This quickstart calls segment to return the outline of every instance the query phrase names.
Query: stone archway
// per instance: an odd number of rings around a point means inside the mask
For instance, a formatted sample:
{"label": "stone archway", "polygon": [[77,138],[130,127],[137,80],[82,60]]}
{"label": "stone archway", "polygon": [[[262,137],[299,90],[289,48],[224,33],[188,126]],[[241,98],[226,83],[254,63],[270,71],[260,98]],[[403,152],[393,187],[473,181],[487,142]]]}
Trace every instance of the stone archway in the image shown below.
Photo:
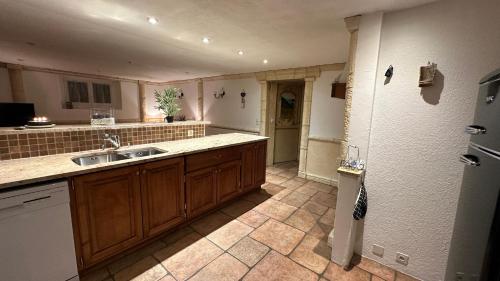
{"label": "stone archway", "polygon": [[267,165],[273,165],[274,135],[271,131],[270,108],[270,82],[273,81],[298,80],[303,80],[305,84],[304,87],[304,94],[302,104],[302,116],[300,134],[299,168],[298,176],[305,177],[306,173],[307,153],[310,124],[311,108],[312,101],[313,83],[316,78],[320,76],[321,72],[321,66],[298,69],[271,71],[262,73],[256,76],[261,86],[261,110],[260,135],[271,137],[268,143],[268,150]]}

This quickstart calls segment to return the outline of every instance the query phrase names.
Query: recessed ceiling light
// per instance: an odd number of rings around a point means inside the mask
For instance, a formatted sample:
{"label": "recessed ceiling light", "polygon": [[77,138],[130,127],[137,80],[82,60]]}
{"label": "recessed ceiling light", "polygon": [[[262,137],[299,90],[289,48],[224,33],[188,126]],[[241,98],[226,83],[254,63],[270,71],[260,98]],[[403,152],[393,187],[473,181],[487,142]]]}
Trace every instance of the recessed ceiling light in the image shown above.
{"label": "recessed ceiling light", "polygon": [[267,64],[268,62],[267,58],[266,60],[265,58],[263,61],[263,64]]}
{"label": "recessed ceiling light", "polygon": [[238,50],[237,54],[238,52],[238,55],[243,55],[244,54],[243,50]]}
{"label": "recessed ceiling light", "polygon": [[205,44],[209,44],[211,41],[211,39],[207,37],[203,37],[202,40],[203,43]]}
{"label": "recessed ceiling light", "polygon": [[148,17],[147,18],[148,22],[153,25],[155,25],[159,23],[159,20],[157,18],[150,16]]}

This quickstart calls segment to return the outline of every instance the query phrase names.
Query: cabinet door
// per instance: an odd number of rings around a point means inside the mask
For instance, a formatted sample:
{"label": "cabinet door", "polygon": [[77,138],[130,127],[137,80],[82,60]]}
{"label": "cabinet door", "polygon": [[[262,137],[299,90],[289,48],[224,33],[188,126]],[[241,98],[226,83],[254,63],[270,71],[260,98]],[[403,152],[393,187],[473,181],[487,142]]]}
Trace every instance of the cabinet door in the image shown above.
{"label": "cabinet door", "polygon": [[240,168],[241,164],[240,160],[236,160],[222,164],[218,166],[216,171],[217,179],[217,202],[220,203],[224,202],[236,196],[240,193]]}
{"label": "cabinet door", "polygon": [[139,242],[143,238],[142,227],[141,200],[139,170],[134,166],[80,176],[74,178],[76,217],[78,221],[79,237],[81,247],[80,251],[83,261],[83,267],[87,267],[124,250]]}
{"label": "cabinet door", "polygon": [[187,215],[189,219],[200,214],[216,206],[217,202],[217,190],[215,173],[216,167],[211,167],[186,174],[186,193]]}
{"label": "cabinet door", "polygon": [[256,145],[255,152],[254,173],[254,183],[257,187],[265,183],[266,177],[266,169],[267,147],[267,141],[261,141],[263,142],[258,142]]}
{"label": "cabinet door", "polygon": [[245,191],[251,189],[256,186],[254,181],[255,179],[254,173],[255,169],[255,165],[256,145],[251,143],[250,145],[246,145],[242,147],[242,159],[241,176],[241,180],[242,190]]}
{"label": "cabinet door", "polygon": [[141,186],[142,196],[144,236],[151,236],[162,232],[184,221],[184,183],[183,174],[184,162],[183,158],[176,158],[145,164],[142,168]]}

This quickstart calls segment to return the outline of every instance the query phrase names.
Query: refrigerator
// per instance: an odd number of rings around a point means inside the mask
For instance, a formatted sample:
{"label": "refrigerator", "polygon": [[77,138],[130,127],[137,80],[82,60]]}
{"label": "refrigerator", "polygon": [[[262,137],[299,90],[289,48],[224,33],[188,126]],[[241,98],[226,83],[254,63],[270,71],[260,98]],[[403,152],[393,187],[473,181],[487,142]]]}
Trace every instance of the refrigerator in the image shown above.
{"label": "refrigerator", "polygon": [[500,186],[500,69],[487,75],[479,82],[478,93],[474,118],[474,122],[465,128],[465,133],[471,136],[467,152],[459,157],[460,161],[464,164],[464,171],[455,220],[446,275],[446,280],[477,280],[500,281],[499,272],[500,268],[499,257],[499,222],[498,205]]}

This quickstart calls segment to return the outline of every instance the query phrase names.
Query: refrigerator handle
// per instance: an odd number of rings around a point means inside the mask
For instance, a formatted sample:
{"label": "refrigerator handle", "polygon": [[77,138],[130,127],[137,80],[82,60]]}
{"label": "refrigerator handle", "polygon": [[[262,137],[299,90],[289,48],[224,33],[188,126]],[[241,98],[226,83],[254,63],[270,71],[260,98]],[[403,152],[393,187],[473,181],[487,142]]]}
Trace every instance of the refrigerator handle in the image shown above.
{"label": "refrigerator handle", "polygon": [[476,166],[474,167],[480,166],[480,161],[478,157],[474,155],[469,154],[465,154],[460,156],[460,162],[461,162],[467,165],[472,166]]}
{"label": "refrigerator handle", "polygon": [[470,125],[465,128],[465,132],[471,135],[487,134],[486,133],[487,131],[485,127],[477,125]]}

